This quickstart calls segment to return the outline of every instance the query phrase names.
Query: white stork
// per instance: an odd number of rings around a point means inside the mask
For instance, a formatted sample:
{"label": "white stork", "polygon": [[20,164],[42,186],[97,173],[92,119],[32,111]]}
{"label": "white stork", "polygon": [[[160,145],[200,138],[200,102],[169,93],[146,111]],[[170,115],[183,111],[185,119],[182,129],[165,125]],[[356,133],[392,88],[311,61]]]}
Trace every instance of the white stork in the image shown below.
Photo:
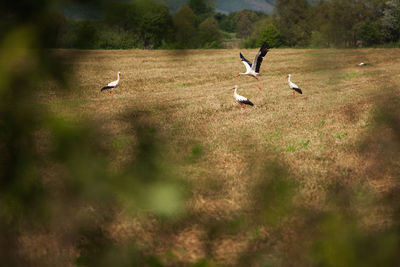
{"label": "white stork", "polygon": [[263,44],[259,51],[255,57],[252,65],[240,52],[240,56],[242,61],[246,68],[246,72],[244,73],[238,73],[237,77],[241,76],[242,75],[248,75],[254,77],[258,82],[258,87],[260,91],[262,89],[261,88],[258,77],[256,76],[261,76],[261,74],[259,74],[261,64],[263,60],[265,55],[268,53],[269,49],[267,43],[263,43]]}
{"label": "white stork", "polygon": [[288,82],[290,89],[294,90],[293,91],[293,95],[292,97],[294,100],[295,96],[295,91],[301,94],[302,94],[302,90],[295,84],[292,82],[291,81],[291,74],[288,74]]}
{"label": "white stork", "polygon": [[238,94],[237,93],[238,86],[236,85],[231,89],[234,90],[235,90],[234,93],[235,100],[240,104],[242,110],[243,107],[250,106],[254,106],[254,104],[249,100],[245,97]]}
{"label": "white stork", "polygon": [[110,90],[110,94],[112,100],[113,97],[113,92],[114,88],[118,87],[120,83],[120,80],[121,74],[122,73],[118,72],[118,76],[117,80],[114,81],[109,83],[101,89],[101,92],[105,90]]}

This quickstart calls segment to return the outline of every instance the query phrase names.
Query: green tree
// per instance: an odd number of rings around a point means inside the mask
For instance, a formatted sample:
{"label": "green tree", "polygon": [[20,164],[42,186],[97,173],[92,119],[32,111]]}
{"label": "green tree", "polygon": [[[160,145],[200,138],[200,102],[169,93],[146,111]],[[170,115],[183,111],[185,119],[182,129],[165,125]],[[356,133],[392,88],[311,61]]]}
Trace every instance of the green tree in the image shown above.
{"label": "green tree", "polygon": [[356,25],[358,40],[362,41],[362,46],[370,46],[376,44],[378,44],[380,40],[380,32],[377,23],[372,23],[372,22],[368,20],[366,21],[360,22],[360,23]]}
{"label": "green tree", "polygon": [[234,20],[236,21],[237,37],[242,38],[247,38],[252,34],[253,30],[253,26],[255,22],[259,19],[259,17],[256,13],[256,12],[248,10],[242,10],[237,12],[234,16]]}
{"label": "green tree", "polygon": [[109,25],[118,28],[118,34],[122,30],[132,31],[136,29],[136,26],[138,23],[137,17],[141,15],[137,13],[135,6],[131,3],[116,2],[114,1],[106,5],[105,12],[105,16],[104,21]]}
{"label": "green tree", "polygon": [[203,47],[208,48],[220,48],[221,46],[221,35],[218,28],[217,23],[217,21],[212,17],[211,17],[202,22],[199,26],[199,38],[201,42]]}
{"label": "green tree", "polygon": [[390,42],[394,42],[400,39],[400,1],[398,0],[391,0],[386,2],[386,6],[383,12],[384,14],[382,21],[383,35],[386,41]]}
{"label": "green tree", "polygon": [[93,46],[96,42],[98,38],[99,33],[97,25],[93,21],[89,20],[84,20],[82,21],[78,21],[76,25],[76,38],[75,36],[73,47],[76,48],[86,49],[90,49],[97,48]]}
{"label": "green tree", "polygon": [[313,47],[330,47],[330,41],[328,37],[328,30],[329,14],[330,2],[326,1],[321,1],[313,7],[311,11],[311,15],[310,15],[313,19],[309,21],[313,24],[311,26],[312,30],[310,44]]}
{"label": "green tree", "polygon": [[137,18],[138,22],[137,26],[138,36],[142,43],[142,47],[146,49],[149,48],[156,48],[160,46],[163,40],[170,40],[173,30],[173,24],[172,19],[167,6],[154,0],[139,0],[135,2],[135,6],[137,14],[139,14]]}
{"label": "green tree", "polygon": [[271,15],[270,16],[264,17],[265,16],[260,16],[258,20],[253,24],[253,30],[250,37],[243,40],[241,44],[241,47],[246,48],[258,48],[260,43],[258,41],[260,37],[263,30],[270,24],[274,24],[274,17],[275,16]]}
{"label": "green tree", "polygon": [[271,47],[279,47],[281,44],[281,38],[280,31],[272,24],[267,24],[261,31],[261,33],[257,41],[256,45],[259,46],[260,46],[265,42]]}
{"label": "green tree", "polygon": [[175,39],[177,48],[186,48],[195,46],[196,42],[196,16],[189,6],[185,5],[175,14],[173,18],[173,22],[175,30]]}
{"label": "green tree", "polygon": [[310,21],[311,7],[307,1],[308,0],[277,0],[275,4],[276,9],[278,17],[277,26],[282,35],[283,40],[285,44],[289,46],[302,45],[308,45],[311,35],[311,26]]}
{"label": "green tree", "polygon": [[207,14],[211,14],[215,11],[214,10],[213,2],[208,0],[189,0],[188,3],[188,5],[193,11],[197,16],[199,16]]}
{"label": "green tree", "polygon": [[[315,18],[314,30],[320,32],[330,45],[343,46],[355,46],[360,39],[360,28],[370,27],[370,30],[376,31],[373,29],[378,26],[379,19],[382,15],[382,0],[332,0],[320,3],[315,9],[313,16]],[[372,26],[364,23],[369,20],[372,24]],[[362,35],[366,38],[365,34]]]}
{"label": "green tree", "polygon": [[234,14],[233,12],[229,14],[228,15],[220,13],[217,13],[215,16],[216,20],[218,21],[219,27],[222,30],[228,32],[232,32],[230,33],[236,32],[236,22],[234,19],[235,12]]}
{"label": "green tree", "polygon": [[340,46],[355,46],[357,41],[354,25],[358,23],[358,19],[356,17],[357,11],[353,0],[333,0],[329,10],[328,33],[329,38],[331,42],[335,45]]}

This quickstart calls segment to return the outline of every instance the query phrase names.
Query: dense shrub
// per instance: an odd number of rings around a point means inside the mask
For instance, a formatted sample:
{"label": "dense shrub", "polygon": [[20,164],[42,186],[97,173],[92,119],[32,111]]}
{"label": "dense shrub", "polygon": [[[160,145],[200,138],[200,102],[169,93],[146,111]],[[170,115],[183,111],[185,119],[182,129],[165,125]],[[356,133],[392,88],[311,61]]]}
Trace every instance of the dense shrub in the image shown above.
{"label": "dense shrub", "polygon": [[257,46],[261,46],[264,42],[268,43],[270,47],[279,47],[281,44],[281,38],[280,31],[272,24],[268,24],[267,26],[263,28],[259,37],[256,44]]}

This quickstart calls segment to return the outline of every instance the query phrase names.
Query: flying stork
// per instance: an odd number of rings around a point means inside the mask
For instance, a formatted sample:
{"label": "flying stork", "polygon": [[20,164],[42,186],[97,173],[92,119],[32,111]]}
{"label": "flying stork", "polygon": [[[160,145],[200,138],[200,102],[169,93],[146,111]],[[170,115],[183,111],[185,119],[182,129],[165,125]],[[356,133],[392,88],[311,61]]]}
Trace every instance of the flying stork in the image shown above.
{"label": "flying stork", "polygon": [[246,68],[246,72],[244,73],[238,73],[237,77],[241,76],[242,75],[248,75],[254,77],[258,82],[258,87],[260,91],[262,89],[261,88],[259,80],[257,76],[261,76],[260,72],[259,74],[261,64],[265,56],[268,52],[269,48],[267,43],[263,43],[263,44],[259,51],[255,57],[252,65],[240,52],[240,57],[242,61]]}
{"label": "flying stork", "polygon": [[121,74],[122,73],[118,72],[118,76],[117,80],[114,81],[109,83],[101,89],[101,92],[105,90],[110,90],[110,94],[112,100],[113,97],[113,92],[114,88],[118,87],[120,83],[120,80]]}
{"label": "flying stork", "polygon": [[237,93],[238,86],[236,85],[231,89],[234,90],[235,90],[234,93],[235,100],[240,104],[242,110],[243,107],[251,106],[254,106],[254,104],[249,100],[245,97],[238,94]]}
{"label": "flying stork", "polygon": [[293,91],[293,95],[292,97],[294,100],[295,96],[295,91],[301,94],[302,94],[302,90],[295,84],[292,82],[291,81],[291,74],[288,74],[288,82],[290,89],[294,90]]}

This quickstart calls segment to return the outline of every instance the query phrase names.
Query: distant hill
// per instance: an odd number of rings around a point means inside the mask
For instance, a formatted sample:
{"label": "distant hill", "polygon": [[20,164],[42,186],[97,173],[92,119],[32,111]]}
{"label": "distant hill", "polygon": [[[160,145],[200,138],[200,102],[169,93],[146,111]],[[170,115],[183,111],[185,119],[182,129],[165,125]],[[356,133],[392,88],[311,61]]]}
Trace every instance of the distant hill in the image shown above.
{"label": "distant hill", "polygon": [[[216,10],[223,13],[228,13],[236,11],[243,9],[248,9],[256,11],[261,11],[267,13],[272,13],[274,9],[274,4],[275,0],[213,0],[215,4]],[[180,9],[184,5],[187,3],[187,0],[161,0],[168,5],[172,13],[174,13]]]}

